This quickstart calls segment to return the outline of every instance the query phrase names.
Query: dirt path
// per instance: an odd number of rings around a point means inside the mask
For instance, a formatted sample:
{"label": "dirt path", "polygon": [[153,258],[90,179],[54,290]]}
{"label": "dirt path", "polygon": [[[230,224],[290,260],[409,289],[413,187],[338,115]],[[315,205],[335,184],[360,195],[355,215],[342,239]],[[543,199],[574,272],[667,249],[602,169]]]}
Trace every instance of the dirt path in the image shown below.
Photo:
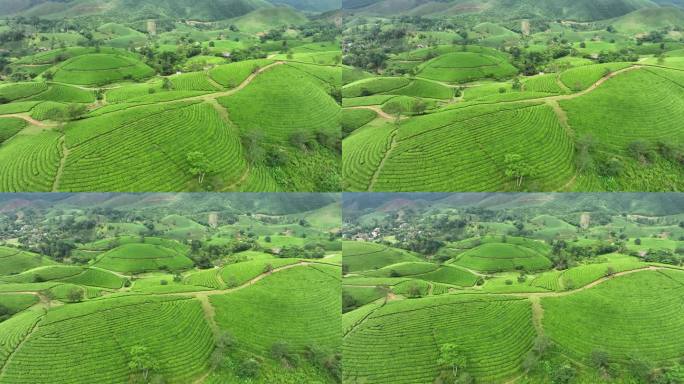
{"label": "dirt path", "polygon": [[[514,104],[544,102],[554,111],[560,124],[566,131],[570,137],[574,137],[574,132],[568,121],[567,113],[563,110],[558,101],[563,100],[569,100],[583,96],[595,90],[607,81],[612,78],[626,72],[642,68],[642,65],[634,65],[623,69],[612,72],[597,81],[585,90],[573,94],[565,95],[557,95],[540,98],[492,103],[493,104]],[[368,187],[369,192],[373,191],[374,187],[377,182],[379,175],[392,151],[399,144],[396,138],[399,127],[391,133],[391,143],[390,147],[385,153],[381,162],[372,177]],[[390,120],[395,118],[383,111],[377,106],[359,106],[357,107],[349,107],[343,109],[366,109],[375,111],[380,117]],[[572,186],[576,181],[577,175],[576,175],[564,185],[561,190],[566,190]],[[433,129],[436,130],[444,128],[448,125]],[[424,134],[433,130],[421,132]],[[475,106],[483,104],[475,104]]]}
{"label": "dirt path", "polygon": [[[172,100],[155,102],[154,105],[179,103],[185,101],[201,101],[210,102],[220,97],[230,96],[245,88],[260,74],[279,65],[286,64],[282,61],[278,61],[263,67],[249,76],[238,86],[225,91],[214,92],[202,95]],[[143,107],[150,104],[144,104],[139,106],[131,107],[129,108]],[[113,111],[108,113],[114,113],[119,111]],[[98,116],[103,116],[107,114],[105,113]]]}
{"label": "dirt path", "polygon": [[398,146],[398,142],[397,137],[398,131],[398,127],[392,131],[391,136],[391,142],[389,147],[385,153],[380,163],[374,173],[369,184],[368,189],[369,192],[372,192],[377,181],[380,173],[384,167],[384,166],[392,151]]}
{"label": "dirt path", "polygon": [[225,122],[232,126],[232,123],[229,116],[228,110],[218,102],[216,98],[212,98],[206,101],[211,105],[217,112]]}
{"label": "dirt path", "polygon": [[62,149],[62,156],[60,162],[53,184],[52,188],[52,192],[58,192],[59,185],[63,174],[67,158],[70,152],[68,148],[65,143],[65,135],[62,135],[59,140],[59,144]]}
{"label": "dirt path", "polygon": [[671,269],[666,267],[650,266],[647,267],[616,273],[610,276],[606,276],[596,280],[582,287],[572,290],[560,292],[548,292],[526,293],[499,293],[499,295],[507,295],[530,298],[530,300],[547,297],[562,297],[578,293],[590,289],[615,278],[645,271],[657,271]]}
{"label": "dirt path", "polygon": [[567,132],[569,136],[574,137],[574,132],[570,125],[569,126],[568,117],[566,111],[562,109],[560,105],[557,100],[546,100],[546,104],[552,108],[558,119],[561,125]]}
{"label": "dirt path", "polygon": [[532,305],[532,315],[533,325],[538,335],[540,336],[544,334],[542,323],[544,311],[540,301],[540,297],[530,297],[530,301]]}
{"label": "dirt path", "polygon": [[251,168],[249,164],[247,164],[245,168],[245,170],[239,179],[233,183],[227,186],[222,189],[223,192],[227,192],[234,191],[247,180],[251,173]]}
{"label": "dirt path", "polygon": [[215,320],[215,309],[211,304],[209,300],[208,295],[197,295],[196,298],[200,301],[204,316],[207,322],[210,326],[216,339],[219,334],[219,328]]}
{"label": "dirt path", "polygon": [[567,95],[552,96],[547,98],[537,99],[538,100],[570,100],[575,98],[580,97],[592,92],[606,82],[612,78],[621,74],[627,72],[634,70],[643,68],[643,65],[632,65],[632,66],[613,72],[603,77],[593,84],[588,88],[582,91],[575,93]]}
{"label": "dirt path", "polygon": [[555,80],[557,85],[564,91],[568,93],[572,93],[572,90],[563,83],[559,75],[557,75]]}
{"label": "dirt path", "polygon": [[246,78],[241,84],[236,87],[224,92],[219,92],[220,96],[215,96],[217,97],[224,96],[228,96],[240,91],[245,88],[260,74],[268,70],[277,66],[285,64],[285,61],[278,61],[261,68]]}
{"label": "dirt path", "polygon": [[383,111],[380,107],[376,106],[357,106],[353,107],[348,107],[343,109],[354,110],[363,109],[370,110],[374,111],[380,117],[387,120],[393,120],[397,119],[393,116]]}
{"label": "dirt path", "polygon": [[222,294],[232,293],[249,287],[269,276],[276,273],[293,268],[312,265],[316,263],[300,261],[299,263],[287,265],[282,267],[276,268],[269,272],[261,274],[251,279],[239,286],[233,288],[210,290],[203,291],[185,292],[156,293],[153,295],[166,296],[182,296],[189,297],[208,296]]}
{"label": "dirt path", "polygon": [[0,118],[18,118],[24,120],[30,124],[33,125],[40,127],[50,128],[58,126],[58,124],[48,124],[44,122],[40,121],[37,120],[33,118],[27,113],[18,113],[14,114],[10,114],[0,115]]}

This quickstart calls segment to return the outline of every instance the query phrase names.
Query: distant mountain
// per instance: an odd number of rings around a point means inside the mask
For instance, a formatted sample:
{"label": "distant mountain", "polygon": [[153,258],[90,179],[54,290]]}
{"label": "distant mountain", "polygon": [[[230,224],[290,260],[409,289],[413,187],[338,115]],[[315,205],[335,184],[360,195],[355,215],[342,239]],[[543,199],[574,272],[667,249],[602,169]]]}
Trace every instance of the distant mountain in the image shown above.
{"label": "distant mountain", "polygon": [[56,18],[104,14],[113,16],[120,15],[127,18],[134,19],[163,18],[207,20],[218,20],[238,17],[260,8],[273,7],[271,3],[265,0],[107,0],[0,0],[0,17],[11,15],[36,16],[48,18]]}
{"label": "distant mountain", "polygon": [[684,0],[651,0],[655,3],[665,6],[678,6],[676,7],[684,8]]}
{"label": "distant mountain", "polygon": [[310,11],[323,12],[340,9],[342,5],[340,0],[268,0],[272,3],[277,4],[288,5],[300,10]]}
{"label": "distant mountain", "polygon": [[313,211],[340,201],[338,194],[315,193],[74,193],[18,193],[16,194],[0,194],[0,212],[10,212],[29,208],[42,209],[55,207],[60,208],[112,208],[122,210],[137,210],[158,209],[167,212],[182,212],[186,213],[214,211],[233,211],[237,213],[257,213],[273,215],[294,214]]}
{"label": "distant mountain", "polygon": [[[343,0],[343,9],[371,15],[386,15],[399,14],[429,16],[455,15],[473,13],[508,19],[540,17],[548,19],[564,19],[582,21],[600,20],[618,17],[639,9],[660,6],[656,2],[649,0],[483,0],[479,1],[475,0]],[[684,0],[668,0],[667,1],[680,3]],[[659,0],[664,4],[667,0]]]}
{"label": "distant mountain", "polygon": [[684,213],[684,195],[675,193],[564,193],[560,194],[548,193],[457,193],[451,194],[437,193],[433,194],[425,193],[400,193],[396,194],[382,193],[373,194],[345,194],[343,199],[344,215],[349,217],[360,211],[379,211],[388,212],[400,210],[409,207],[464,208],[473,207],[496,210],[500,209],[513,210],[534,210],[551,214],[561,214],[571,212],[585,212],[606,211],[614,213],[625,213],[651,215],[674,215]]}

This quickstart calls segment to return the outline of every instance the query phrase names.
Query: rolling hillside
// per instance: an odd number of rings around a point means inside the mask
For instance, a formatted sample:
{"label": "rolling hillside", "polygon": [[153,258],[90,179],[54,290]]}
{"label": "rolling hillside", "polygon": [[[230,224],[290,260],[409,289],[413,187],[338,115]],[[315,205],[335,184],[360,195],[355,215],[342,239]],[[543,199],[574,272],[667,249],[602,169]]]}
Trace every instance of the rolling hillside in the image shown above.
{"label": "rolling hillside", "polygon": [[663,7],[661,8],[648,8],[635,11],[616,19],[612,24],[617,30],[623,33],[643,33],[670,27],[684,27],[684,10],[674,7]]}
{"label": "rolling hillside", "polygon": [[247,14],[234,19],[231,21],[243,31],[254,32],[266,31],[276,26],[285,26],[293,24],[302,24],[306,22],[307,18],[295,10],[289,7],[276,7],[272,8],[263,8],[255,10]]}

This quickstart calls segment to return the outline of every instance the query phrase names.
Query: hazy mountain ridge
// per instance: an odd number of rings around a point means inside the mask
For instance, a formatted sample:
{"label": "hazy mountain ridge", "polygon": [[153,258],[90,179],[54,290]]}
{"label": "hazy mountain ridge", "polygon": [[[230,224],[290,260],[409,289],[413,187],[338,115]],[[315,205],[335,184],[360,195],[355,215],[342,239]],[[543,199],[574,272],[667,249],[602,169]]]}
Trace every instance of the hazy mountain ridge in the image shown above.
{"label": "hazy mountain ridge", "polygon": [[387,212],[400,210],[408,206],[448,208],[464,208],[509,209],[513,210],[517,209],[540,208],[554,212],[608,211],[660,216],[680,214],[684,212],[684,196],[672,193],[623,193],[619,194],[611,193],[482,193],[429,194],[399,193],[397,194],[367,194],[345,195],[343,201],[345,214],[368,209]]}
{"label": "hazy mountain ridge", "polygon": [[123,15],[134,19],[161,18],[212,20],[220,20],[238,17],[259,9],[282,5],[290,6],[299,10],[312,11],[325,11],[340,8],[339,0],[201,0],[192,1],[184,0],[58,0],[0,0],[0,17],[14,15],[54,18],[95,15]]}
{"label": "hazy mountain ridge", "polygon": [[111,208],[123,210],[153,208],[184,209],[195,212],[232,209],[236,212],[246,212],[279,215],[306,212],[318,209],[339,201],[338,194],[312,193],[239,193],[225,194],[203,193],[82,193],[75,194],[66,193],[20,193],[16,194],[0,194],[0,212],[8,212],[30,208],[41,209],[50,207],[69,208]]}
{"label": "hazy mountain ridge", "polygon": [[384,16],[389,16],[399,14],[433,16],[437,17],[470,13],[474,13],[509,19],[540,17],[550,19],[565,19],[583,21],[589,21],[609,19],[621,16],[640,9],[672,5],[684,6],[684,0],[545,0],[541,1],[523,0],[485,0],[481,1],[467,0],[343,0],[343,9],[356,13]]}

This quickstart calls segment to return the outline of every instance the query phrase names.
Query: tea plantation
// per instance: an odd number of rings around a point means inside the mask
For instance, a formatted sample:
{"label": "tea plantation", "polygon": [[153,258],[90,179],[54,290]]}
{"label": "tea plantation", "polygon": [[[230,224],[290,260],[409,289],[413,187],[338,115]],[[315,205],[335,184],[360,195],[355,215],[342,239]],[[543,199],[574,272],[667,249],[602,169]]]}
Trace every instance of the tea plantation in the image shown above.
{"label": "tea plantation", "polygon": [[342,283],[343,365],[344,383],[427,383],[431,382],[534,383],[580,383],[649,382],[646,377],[669,377],[676,382],[684,371],[681,360],[684,344],[674,335],[684,331],[680,307],[684,298],[684,226],[681,194],[379,194],[371,193],[346,195]]}
{"label": "tea plantation", "polygon": [[[26,194],[25,204],[14,206],[16,195],[3,195],[0,200],[0,383],[226,383],[271,383],[277,377],[279,382],[292,384],[304,382],[337,383],[341,381],[341,244],[336,234],[340,225],[339,196],[320,194],[257,194],[235,194]],[[30,218],[22,212],[30,208]],[[251,232],[257,226],[259,235]]]}
{"label": "tea plantation", "polygon": [[[340,97],[340,50],[331,22],[315,20],[314,12],[306,15],[294,9],[251,2],[252,6],[240,9],[249,20],[262,20],[258,23],[235,20],[195,24],[164,18],[150,22],[156,29],[122,14],[104,24],[98,16],[79,15],[69,27],[80,32],[49,33],[44,30],[20,36],[12,43],[0,41],[3,59],[0,71],[0,192],[126,192],[241,191],[246,192],[339,191],[341,179]],[[16,29],[23,31],[24,20],[18,17]],[[0,21],[0,32],[12,21]],[[238,24],[247,28],[238,32]],[[288,25],[287,34],[280,30]]]}
{"label": "tea plantation", "polygon": [[[683,10],[652,4],[642,9],[630,9],[635,3],[619,0],[612,4],[591,5],[557,0],[554,5],[499,1],[480,6],[444,1],[427,6],[386,0],[379,2],[353,2],[344,24],[342,107],[343,152],[342,171],[345,192],[439,192],[544,191],[555,192],[648,191],[652,192],[679,191],[683,188],[684,131],[678,121],[682,120],[682,40],[677,31],[684,25]],[[581,28],[566,19],[567,14],[548,19],[544,15],[546,6],[569,13],[573,7],[588,7],[581,13],[593,21]],[[602,20],[603,9],[614,9],[618,17]]]}

